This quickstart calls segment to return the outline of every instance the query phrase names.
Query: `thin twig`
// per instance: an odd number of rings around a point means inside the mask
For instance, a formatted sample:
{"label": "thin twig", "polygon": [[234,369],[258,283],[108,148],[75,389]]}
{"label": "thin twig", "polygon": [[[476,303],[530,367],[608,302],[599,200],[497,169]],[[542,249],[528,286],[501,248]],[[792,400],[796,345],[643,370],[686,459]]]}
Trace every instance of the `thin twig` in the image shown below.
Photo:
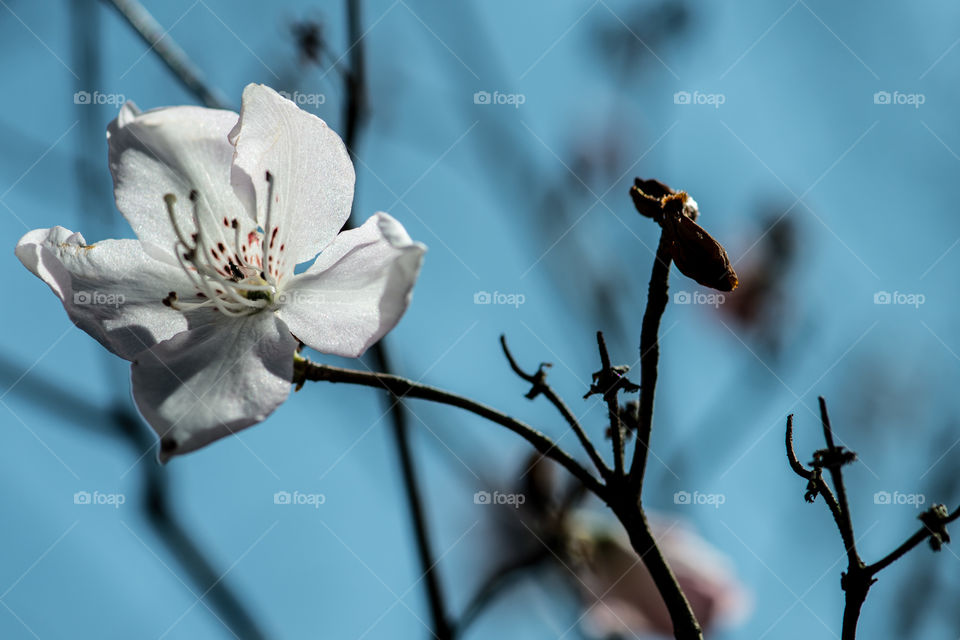
{"label": "thin twig", "polygon": [[203,79],[202,74],[185,53],[173,40],[169,34],[137,0],[105,0],[118,11],[122,18],[128,22],[150,48],[166,65],[177,78],[208,107],[224,109],[228,103],[218,91],[208,86]]}
{"label": "thin twig", "polygon": [[841,517],[839,524],[840,531],[848,556],[848,560],[851,566],[863,564],[856,547],[856,541],[842,473],[842,452],[835,446],[830,422],[824,398],[819,396],[819,402],[822,426],[830,460],[829,464],[824,465],[831,475]]}
{"label": "thin twig", "polygon": [[391,374],[368,372],[317,364],[301,358],[295,365],[294,384],[306,381],[321,381],[345,383],[386,389],[399,398],[420,398],[461,408],[505,427],[527,440],[543,455],[559,463],[582,482],[587,488],[601,498],[605,497],[605,487],[579,463],[547,436],[530,426],[488,406],[465,397]]}
{"label": "thin twig", "polygon": [[[933,533],[928,527],[924,526],[911,536],[911,537],[889,554],[877,562],[867,566],[866,570],[873,576],[888,566],[930,537]],[[960,506],[948,516],[941,521],[944,525],[948,524],[956,520],[960,515]]]}
{"label": "thin twig", "polygon": [[[619,478],[624,477],[624,431],[620,413],[618,398],[619,388],[614,384],[613,388],[603,389],[602,394],[607,405],[609,416],[614,458],[614,475]],[[597,338],[602,370],[600,375],[608,376],[612,370],[610,358],[602,331],[597,331]]]}
{"label": "thin twig", "polygon": [[793,413],[787,416],[786,450],[790,465],[796,474],[808,481],[806,498],[808,502],[813,502],[818,495],[822,497],[829,509],[839,530],[843,525],[843,514],[840,506],[830,487],[823,479],[821,469],[807,469],[799,460],[795,452],[793,440]]}
{"label": "thin twig", "polygon": [[502,349],[513,372],[527,382],[534,385],[527,397],[532,399],[541,394],[556,408],[574,432],[584,449],[591,459],[600,474],[605,478],[609,477],[611,471],[587,436],[579,421],[563,400],[556,393],[546,381],[544,367],[549,365],[542,364],[537,374],[529,374],[521,368],[508,348],[505,336],[501,334],[500,339]]}
{"label": "thin twig", "polygon": [[794,415],[790,414],[787,418],[786,437],[786,448],[788,460],[791,467],[797,475],[809,481],[814,479],[815,475],[814,471],[805,467],[798,458],[795,452],[793,437],[793,421]]}

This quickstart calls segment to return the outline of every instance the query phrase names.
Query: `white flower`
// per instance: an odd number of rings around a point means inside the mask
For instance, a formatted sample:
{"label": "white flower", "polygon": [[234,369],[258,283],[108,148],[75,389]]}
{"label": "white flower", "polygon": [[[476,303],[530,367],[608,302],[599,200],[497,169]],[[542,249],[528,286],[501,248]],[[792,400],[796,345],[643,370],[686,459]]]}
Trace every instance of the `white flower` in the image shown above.
{"label": "white flower", "polygon": [[[30,231],[17,243],[16,256],[58,294],[71,320],[115,354],[132,362],[133,397],[141,413],[161,438],[160,460],[191,451],[265,419],[289,394],[297,339],[321,352],[356,358],[397,324],[408,304],[426,247],[412,241],[401,224],[385,213],[377,213],[356,229],[338,233],[350,215],[355,177],[352,163],[340,138],[322,121],[263,85],[248,85],[243,94],[241,114],[183,105],[142,112],[128,102],[108,128],[109,159],[118,207],[130,223],[139,240],[107,240],[88,246],[81,235],[60,227]],[[295,275],[294,267],[317,257],[312,266]]]}

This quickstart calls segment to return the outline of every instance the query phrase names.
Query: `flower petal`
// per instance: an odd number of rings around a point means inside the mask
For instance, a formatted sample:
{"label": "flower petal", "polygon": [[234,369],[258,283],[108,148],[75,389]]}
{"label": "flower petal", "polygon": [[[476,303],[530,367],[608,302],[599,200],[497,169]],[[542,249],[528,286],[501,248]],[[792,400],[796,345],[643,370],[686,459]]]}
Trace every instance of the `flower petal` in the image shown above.
{"label": "flower petal", "polygon": [[[312,259],[331,241],[349,218],[355,179],[354,168],[343,142],[321,119],[302,110],[269,87],[251,84],[244,89],[240,119],[229,138],[236,146],[233,176],[235,190],[251,211],[256,209],[258,221],[265,233],[265,245],[274,242],[274,251],[284,250],[276,258],[281,275],[291,274],[295,265]],[[274,179],[274,199],[269,222],[267,216],[268,182],[265,178],[268,170]],[[274,227],[278,236],[273,239]]]}
{"label": "flower petal", "polygon": [[199,193],[199,216],[208,248],[221,242],[228,247],[234,246],[234,232],[229,223],[238,218],[243,236],[256,227],[254,217],[248,214],[231,187],[231,165],[234,149],[227,137],[239,117],[234,112],[190,106],[168,107],[140,113],[131,102],[122,107],[119,115],[108,127],[109,163],[114,182],[116,203],[149,253],[155,257],[175,262],[173,248],[177,238],[164,201],[164,194],[173,193],[177,199],[175,207],[177,223],[187,236],[196,231],[189,194],[193,189]]}
{"label": "flower petal", "polygon": [[86,244],[82,235],[61,227],[49,229],[38,229],[25,234],[16,247],[16,255],[27,268],[49,285],[62,302],[71,320],[116,355],[129,360],[145,349],[186,329],[188,320],[180,313],[163,305],[162,301],[170,291],[193,292],[193,287],[182,270],[147,256],[137,240],[107,240],[91,245]]}
{"label": "flower petal", "polygon": [[160,459],[163,463],[173,456],[187,453],[263,420],[287,398],[290,390],[296,341],[283,323],[272,313],[265,312],[239,318],[217,317],[215,321],[200,324],[140,354],[132,366],[133,396],[139,410],[161,439]]}
{"label": "flower petal", "polygon": [[293,334],[309,346],[319,351],[349,357],[357,357],[394,327],[408,306],[426,247],[412,241],[402,225],[386,213],[378,213],[370,218],[359,228],[341,233],[306,272],[296,276],[284,291],[285,301],[278,313],[288,325]]}

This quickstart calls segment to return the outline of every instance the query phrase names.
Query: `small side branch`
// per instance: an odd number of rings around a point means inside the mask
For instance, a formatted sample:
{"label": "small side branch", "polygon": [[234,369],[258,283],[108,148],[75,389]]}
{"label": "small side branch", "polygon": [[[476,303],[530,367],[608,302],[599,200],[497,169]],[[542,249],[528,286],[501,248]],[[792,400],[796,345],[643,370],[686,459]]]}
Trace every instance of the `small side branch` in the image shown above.
{"label": "small side branch", "polygon": [[900,558],[927,539],[931,539],[931,546],[938,551],[941,544],[949,541],[949,536],[944,536],[946,525],[960,518],[960,506],[951,513],[947,514],[946,509],[943,505],[936,505],[920,517],[924,522],[924,526],[896,549],[880,560],[873,564],[867,566],[866,570],[873,576]]}
{"label": "small side branch", "polygon": [[542,394],[558,411],[574,432],[582,446],[598,471],[605,478],[609,478],[610,470],[586,434],[579,421],[563,400],[557,394],[546,381],[546,368],[552,366],[548,363],[542,363],[536,374],[527,373],[519,366],[508,347],[505,336],[501,334],[500,339],[501,346],[511,368],[518,377],[533,385],[526,397],[531,400]]}
{"label": "small side branch", "polygon": [[863,564],[856,548],[856,543],[842,471],[842,466],[855,460],[855,454],[835,445],[831,426],[824,398],[818,397],[822,426],[827,447],[826,451],[814,453],[819,459],[819,464],[830,473],[836,495],[840,515],[839,528],[851,566],[859,566]]}

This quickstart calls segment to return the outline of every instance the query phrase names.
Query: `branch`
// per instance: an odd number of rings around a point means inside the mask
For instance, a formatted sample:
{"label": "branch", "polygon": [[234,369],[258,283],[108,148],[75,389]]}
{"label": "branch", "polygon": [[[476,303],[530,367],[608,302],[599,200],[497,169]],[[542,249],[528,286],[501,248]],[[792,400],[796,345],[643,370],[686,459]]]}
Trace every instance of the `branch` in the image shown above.
{"label": "branch", "polygon": [[[824,398],[820,397],[819,401],[823,434],[828,448],[814,452],[813,469],[805,468],[796,455],[793,443],[793,415],[788,415],[785,440],[788,460],[793,471],[799,476],[808,480],[806,500],[812,502],[818,494],[823,496],[833,516],[844,543],[848,559],[848,566],[841,578],[841,586],[845,593],[842,633],[842,640],[854,640],[861,609],[871,587],[876,581],[875,575],[903,556],[926,539],[935,551],[950,540],[946,525],[960,517],[960,508],[949,514],[944,505],[936,505],[919,516],[924,526],[888,555],[871,565],[865,565],[857,552],[852,522],[842,474],[842,467],[856,458],[855,454],[836,446]],[[830,473],[836,493],[836,498],[822,476],[822,471],[825,467]]]}
{"label": "branch", "polygon": [[643,511],[635,499],[631,498],[628,485],[619,485],[619,495],[611,497],[619,498],[618,502],[609,503],[628,533],[631,545],[650,574],[658,590],[668,611],[676,640],[703,640],[702,631],[690,604],[658,545]]}
{"label": "branch", "polygon": [[209,87],[204,81],[201,73],[185,53],[173,40],[169,34],[137,0],[107,0],[115,8],[124,20],[129,23],[153,52],[157,54],[160,58],[189,91],[208,107],[221,109],[226,108],[227,102],[219,92]]}
{"label": "branch", "polygon": [[[910,538],[889,554],[877,562],[866,567],[866,571],[873,576],[906,554],[925,540],[934,536],[943,535],[938,531],[925,524],[922,528],[915,533]],[[938,517],[937,519],[942,527],[956,520],[960,515],[960,508],[958,508],[948,515]],[[928,514],[939,508],[946,509],[941,505],[937,505],[926,513]]]}
{"label": "branch", "polygon": [[[613,445],[614,461],[614,473],[618,478],[624,476],[624,431],[620,413],[618,398],[619,386],[614,382],[608,388],[607,384],[600,390],[607,404],[609,415],[611,436]],[[615,375],[612,368],[610,359],[602,332],[597,331],[597,339],[602,371],[597,375],[610,378]]]}
{"label": "branch", "polygon": [[788,460],[791,467],[797,475],[809,481],[815,479],[815,472],[811,469],[807,469],[799,460],[795,452],[793,438],[793,421],[794,415],[790,414],[787,418],[786,437],[786,448]]}
{"label": "branch", "polygon": [[661,235],[648,287],[648,300],[642,322],[640,349],[641,373],[641,384],[637,422],[637,439],[629,475],[633,489],[640,495],[645,473],[650,436],[652,427],[654,396],[658,373],[659,348],[658,339],[659,326],[668,301],[669,274],[671,261],[668,241],[664,234]]}
{"label": "branch", "polygon": [[860,566],[862,562],[856,548],[856,542],[842,472],[842,465],[855,459],[855,454],[845,454],[842,447],[835,447],[832,430],[824,398],[818,397],[822,426],[827,447],[826,453],[822,457],[821,464],[829,471],[836,494],[840,517],[838,525],[846,550],[850,566]]}
{"label": "branch", "polygon": [[368,372],[317,364],[299,357],[295,362],[293,383],[298,385],[306,381],[322,381],[351,384],[386,389],[402,401],[406,397],[423,399],[460,408],[501,425],[519,435],[532,444],[540,453],[562,465],[591,491],[601,498],[605,497],[606,489],[600,482],[547,436],[526,424],[488,406],[456,394],[391,374]]}
{"label": "branch", "polygon": [[584,449],[591,459],[600,474],[605,478],[609,477],[611,471],[587,436],[578,420],[566,404],[547,383],[545,368],[551,366],[546,363],[541,364],[540,368],[536,374],[528,374],[519,366],[508,347],[505,336],[501,335],[500,340],[502,349],[512,370],[522,379],[534,385],[525,397],[531,400],[542,394],[559,412],[574,432]]}

